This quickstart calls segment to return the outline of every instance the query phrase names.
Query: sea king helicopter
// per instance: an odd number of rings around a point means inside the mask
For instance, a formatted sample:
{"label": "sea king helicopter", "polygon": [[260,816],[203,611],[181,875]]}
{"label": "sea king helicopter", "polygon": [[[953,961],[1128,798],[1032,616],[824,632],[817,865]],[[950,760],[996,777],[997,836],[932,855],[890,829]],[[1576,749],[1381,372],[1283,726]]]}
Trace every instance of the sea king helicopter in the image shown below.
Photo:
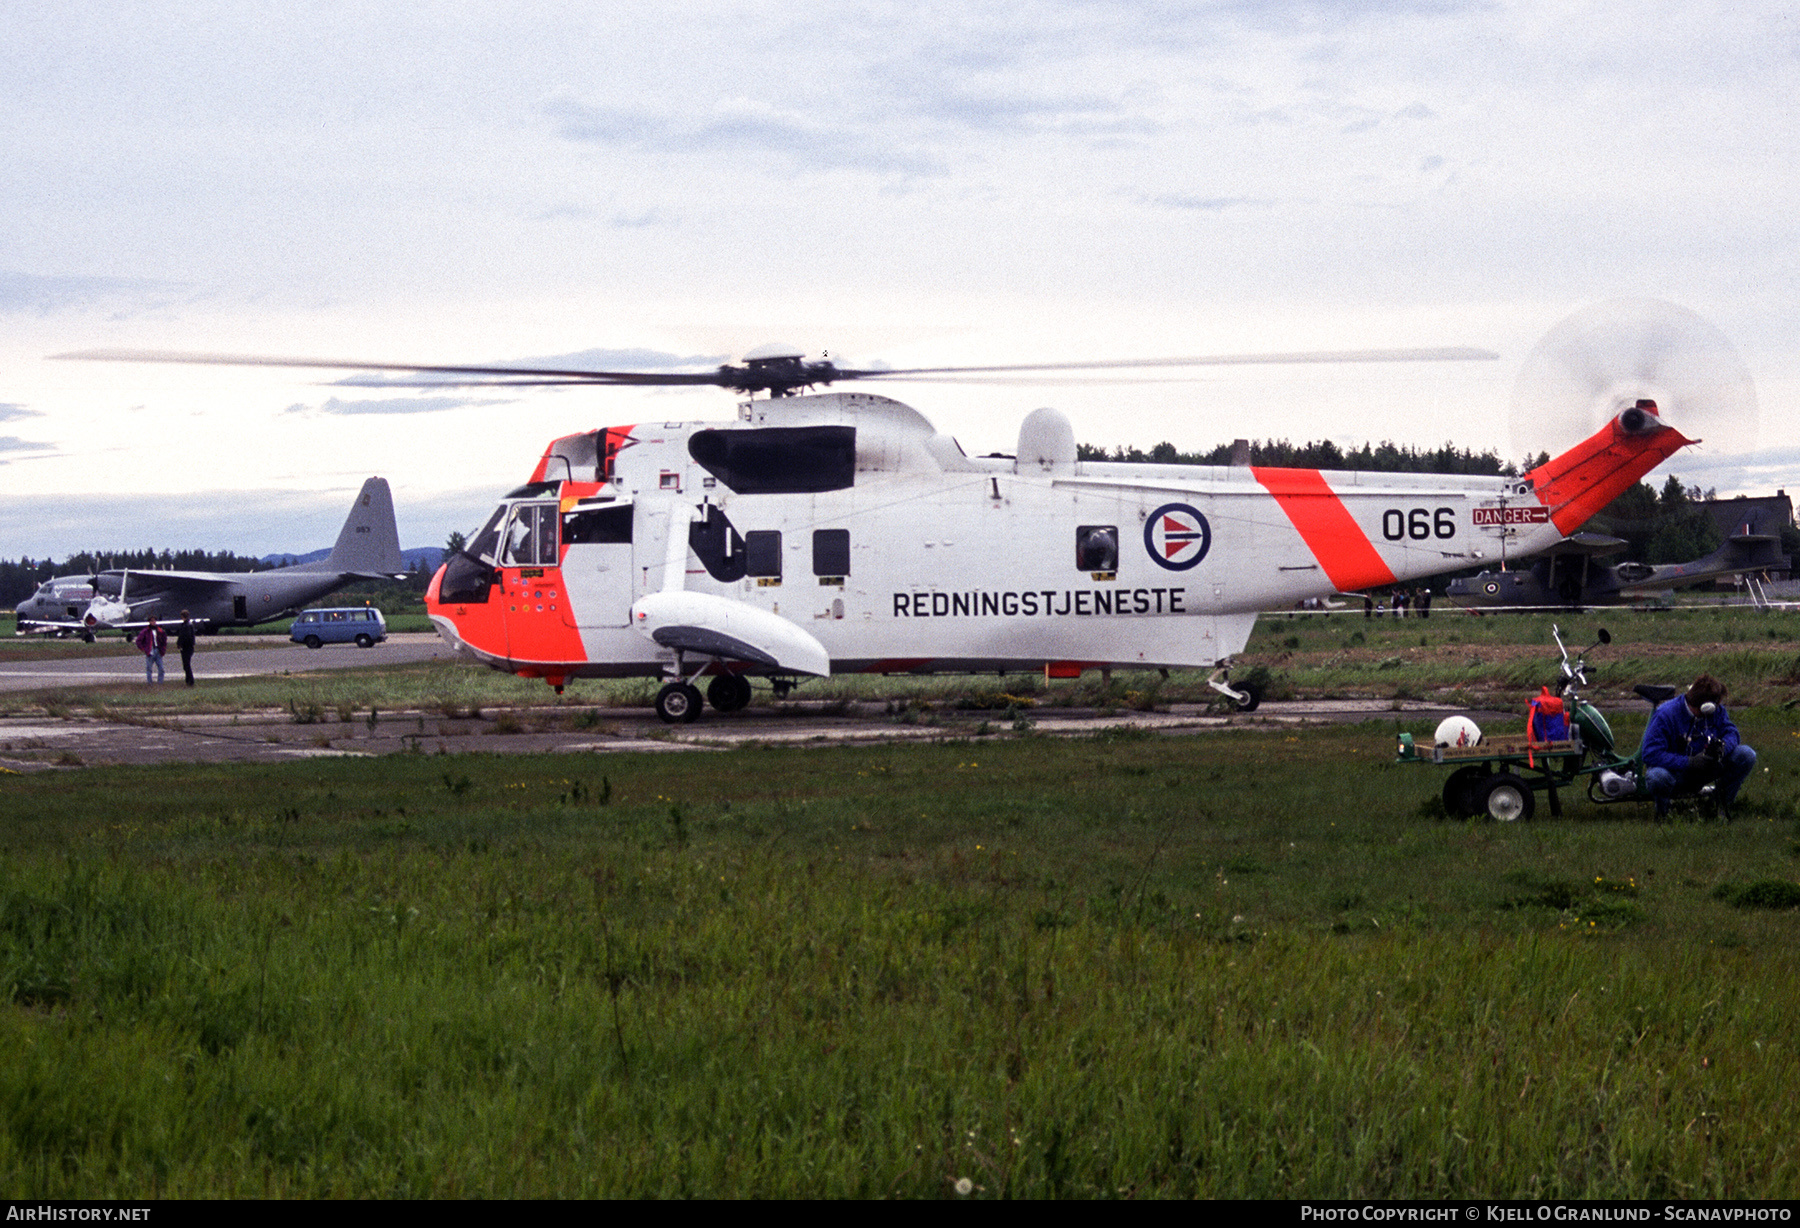
{"label": "sea king helicopter", "polygon": [[1051,408],[1025,417],[1014,455],[970,456],[915,409],[882,395],[825,389],[848,382],[1054,370],[1256,362],[1493,360],[1481,350],[1402,350],[897,370],[844,368],[771,346],[711,372],[655,372],[413,364],[104,351],[78,357],[398,371],[460,384],[715,385],[743,395],[734,422],[633,422],[553,439],[532,472],[431,580],[426,608],[444,640],[485,665],[562,688],[571,678],[663,677],[655,708],[670,723],[696,720],[705,700],[722,713],[744,708],[759,677],[784,696],[799,679],[834,674],[1035,673],[1070,679],[1087,670],[1210,668],[1213,687],[1247,711],[1261,696],[1229,679],[1259,612],[1330,594],[1401,583],[1553,546],[1690,439],[1662,416],[1669,394],[1640,363],[1590,390],[1575,412],[1599,418],[1584,439],[1517,478],[1079,461],[1070,420]]}

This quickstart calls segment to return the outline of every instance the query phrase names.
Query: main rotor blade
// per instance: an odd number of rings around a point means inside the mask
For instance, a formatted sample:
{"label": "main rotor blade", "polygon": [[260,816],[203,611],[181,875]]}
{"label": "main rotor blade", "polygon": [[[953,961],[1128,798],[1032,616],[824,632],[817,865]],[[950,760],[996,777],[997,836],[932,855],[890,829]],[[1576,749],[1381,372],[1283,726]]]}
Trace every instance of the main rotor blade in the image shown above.
{"label": "main rotor blade", "polygon": [[887,378],[920,375],[944,375],[1230,365],[1395,362],[1496,361],[1499,354],[1469,346],[1413,349],[1379,349],[1348,351],[1321,351],[1201,356],[1008,365],[894,369],[840,369],[837,377],[848,379]]}
{"label": "main rotor blade", "polygon": [[520,367],[446,365],[179,352],[99,349],[56,354],[52,359],[67,360],[200,365],[218,365],[409,372],[500,377],[540,377],[573,383],[603,383],[644,385],[723,385],[719,372],[693,373],[630,372]]}

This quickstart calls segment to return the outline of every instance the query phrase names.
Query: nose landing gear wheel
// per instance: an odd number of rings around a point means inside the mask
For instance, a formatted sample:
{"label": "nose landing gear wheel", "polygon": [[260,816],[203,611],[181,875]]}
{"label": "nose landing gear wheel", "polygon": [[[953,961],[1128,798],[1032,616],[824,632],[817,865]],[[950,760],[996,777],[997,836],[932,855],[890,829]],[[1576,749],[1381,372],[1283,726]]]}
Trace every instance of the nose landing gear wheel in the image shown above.
{"label": "nose landing gear wheel", "polygon": [[739,711],[748,706],[753,694],[751,685],[748,680],[740,675],[721,674],[714,677],[707,690],[707,699],[716,710],[722,713],[729,713]]}
{"label": "nose landing gear wheel", "polygon": [[698,689],[685,682],[670,682],[660,689],[655,700],[655,707],[658,715],[666,724],[691,723],[697,719],[702,707],[702,699]]}

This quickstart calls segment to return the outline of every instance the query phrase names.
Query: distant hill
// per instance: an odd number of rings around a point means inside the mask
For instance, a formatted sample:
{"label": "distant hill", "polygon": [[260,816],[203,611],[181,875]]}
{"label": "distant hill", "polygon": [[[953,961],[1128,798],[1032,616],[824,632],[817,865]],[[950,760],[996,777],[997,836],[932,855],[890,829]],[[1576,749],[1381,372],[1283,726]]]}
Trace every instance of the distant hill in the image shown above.
{"label": "distant hill", "polygon": [[[402,549],[401,554],[409,570],[421,570],[429,574],[434,572],[441,563],[445,552],[441,546]],[[331,551],[327,548],[301,554],[278,553],[261,556],[256,562],[267,567],[282,567],[322,561],[328,557]]]}

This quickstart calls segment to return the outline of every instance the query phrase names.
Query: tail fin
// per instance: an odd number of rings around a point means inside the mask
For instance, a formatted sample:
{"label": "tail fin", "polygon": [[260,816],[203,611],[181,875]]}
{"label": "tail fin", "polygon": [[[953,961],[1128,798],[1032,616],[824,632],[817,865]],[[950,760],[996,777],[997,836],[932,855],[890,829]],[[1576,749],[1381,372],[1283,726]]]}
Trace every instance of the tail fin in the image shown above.
{"label": "tail fin", "polygon": [[406,567],[400,551],[390,489],[386,479],[372,476],[365,481],[328,558],[316,566],[320,570],[378,578],[404,574]]}
{"label": "tail fin", "polygon": [[1564,535],[1572,533],[1671,454],[1695,442],[1661,421],[1654,401],[1642,401],[1623,411],[1593,436],[1524,475],[1542,503],[1550,508],[1551,521]]}

